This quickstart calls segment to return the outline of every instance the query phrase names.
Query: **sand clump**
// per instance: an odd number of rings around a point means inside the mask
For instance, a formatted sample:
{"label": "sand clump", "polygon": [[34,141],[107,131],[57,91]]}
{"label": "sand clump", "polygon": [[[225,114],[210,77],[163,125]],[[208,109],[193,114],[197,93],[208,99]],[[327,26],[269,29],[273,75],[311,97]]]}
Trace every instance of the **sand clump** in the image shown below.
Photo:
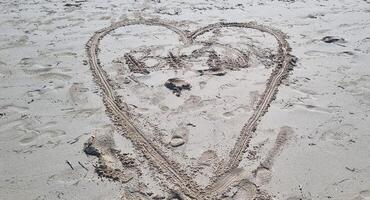
{"label": "sand clump", "polygon": [[101,177],[105,177],[114,181],[118,181],[122,183],[127,183],[132,179],[140,174],[140,171],[136,168],[137,164],[134,158],[130,157],[130,155],[126,153],[121,153],[121,151],[115,149],[115,143],[112,134],[105,133],[101,134],[94,135],[88,139],[88,141],[84,143],[84,151],[87,155],[94,156],[98,157],[98,162],[95,168],[96,173]]}

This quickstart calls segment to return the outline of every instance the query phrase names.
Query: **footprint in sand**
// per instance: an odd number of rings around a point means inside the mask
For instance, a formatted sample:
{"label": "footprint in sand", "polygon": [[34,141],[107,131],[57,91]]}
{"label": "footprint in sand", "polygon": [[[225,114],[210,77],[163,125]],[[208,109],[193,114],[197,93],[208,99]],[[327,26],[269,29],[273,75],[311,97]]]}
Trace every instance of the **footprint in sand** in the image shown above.
{"label": "footprint in sand", "polygon": [[43,73],[37,76],[43,80],[62,80],[67,81],[73,78],[72,77],[72,76],[66,74],[54,72],[50,72],[46,73]]}
{"label": "footprint in sand", "polygon": [[235,194],[232,199],[235,200],[252,200],[256,199],[258,190],[257,186],[253,183],[247,180],[242,180],[237,187],[239,188]]}
{"label": "footprint in sand", "polygon": [[370,200],[370,190],[364,190],[362,191],[354,198],[351,200]]}
{"label": "footprint in sand", "polygon": [[22,68],[25,73],[30,75],[46,73],[52,70],[54,68],[48,65],[49,66],[46,66],[38,64],[33,64],[32,66],[28,67],[24,67]]}
{"label": "footprint in sand", "polygon": [[78,105],[79,104],[86,104],[88,102],[88,98],[85,94],[88,90],[88,88],[84,87],[84,84],[82,83],[73,83],[71,87],[69,88],[69,92],[70,98],[72,102],[72,104]]}

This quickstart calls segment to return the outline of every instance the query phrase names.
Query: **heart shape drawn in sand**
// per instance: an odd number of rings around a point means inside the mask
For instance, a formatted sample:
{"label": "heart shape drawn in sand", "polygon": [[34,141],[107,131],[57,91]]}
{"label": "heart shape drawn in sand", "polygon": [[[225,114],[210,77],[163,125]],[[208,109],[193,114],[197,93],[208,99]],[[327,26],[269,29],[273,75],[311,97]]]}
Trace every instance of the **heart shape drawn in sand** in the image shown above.
{"label": "heart shape drawn in sand", "polygon": [[[130,140],[134,145],[148,160],[151,165],[160,173],[181,193],[193,199],[216,199],[238,181],[238,167],[242,159],[243,154],[249,145],[252,136],[262,116],[266,113],[269,106],[276,94],[283,78],[286,77],[294,62],[290,53],[290,48],[285,36],[282,32],[264,25],[259,25],[255,22],[241,23],[215,23],[191,32],[185,32],[167,23],[156,20],[125,20],[113,24],[96,32],[88,42],[86,46],[89,63],[96,82],[100,86],[103,99],[107,111],[112,120],[122,132],[122,135]],[[252,29],[271,35],[276,40],[278,45],[277,56],[275,66],[267,82],[263,93],[260,97],[251,115],[243,127],[232,149],[229,153],[229,159],[222,163],[216,171],[216,175],[212,178],[212,183],[202,189],[190,176],[181,169],[180,164],[176,162],[163,152],[156,143],[147,137],[135,124],[128,109],[119,97],[108,75],[101,65],[98,57],[100,40],[109,33],[121,27],[126,27],[132,25],[139,25],[164,27],[176,33],[180,38],[184,45],[190,45],[197,42],[197,38],[208,32],[216,30],[229,28]],[[138,73],[150,73],[146,70],[144,65],[128,54],[124,56],[131,69],[136,69]],[[175,68],[179,63],[179,56],[169,53],[168,60]],[[215,66],[214,70],[201,70],[201,72],[210,71],[215,75],[224,75],[224,72]],[[181,90],[177,90],[176,93],[180,95]]]}

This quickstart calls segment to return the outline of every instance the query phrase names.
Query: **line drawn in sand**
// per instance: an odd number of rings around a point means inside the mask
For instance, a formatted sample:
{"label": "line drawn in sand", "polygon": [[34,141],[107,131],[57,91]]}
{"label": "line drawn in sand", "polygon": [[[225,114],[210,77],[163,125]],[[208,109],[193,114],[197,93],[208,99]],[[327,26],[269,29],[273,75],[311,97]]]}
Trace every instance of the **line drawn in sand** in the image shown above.
{"label": "line drawn in sand", "polygon": [[[123,136],[129,139],[134,145],[137,150],[141,152],[158,173],[162,174],[171,184],[168,188],[173,189],[173,185],[181,197],[193,199],[218,199],[233,186],[237,185],[243,181],[240,180],[241,174],[247,173],[238,167],[261,118],[267,111],[270,104],[274,99],[282,80],[288,75],[288,71],[292,69],[295,61],[294,57],[289,54],[291,50],[284,34],[276,29],[253,22],[241,23],[215,23],[188,33],[177,28],[170,23],[157,20],[125,20],[113,24],[96,32],[86,44],[86,49],[89,63],[95,81],[100,87],[103,100],[107,112],[112,121],[121,132]],[[271,74],[267,82],[263,93],[252,115],[247,121],[242,129],[236,142],[229,154],[229,160],[220,164],[214,177],[211,177],[212,182],[205,188],[200,187],[189,175],[185,173],[180,164],[176,162],[168,156],[159,148],[157,144],[147,138],[139,128],[135,126],[127,108],[118,96],[108,75],[101,65],[98,57],[99,51],[99,42],[105,36],[116,29],[131,25],[143,25],[164,27],[172,31],[180,37],[180,41],[187,45],[197,43],[197,37],[216,29],[238,28],[247,29],[252,29],[269,34],[275,38],[278,44],[278,52],[274,69]],[[214,52],[205,50],[201,54],[205,52],[209,54],[209,69],[201,73],[213,73],[220,76],[225,75],[220,56]],[[145,64],[137,60],[128,53],[124,56],[130,69],[139,73],[146,74],[150,73],[150,69],[146,68]],[[170,52],[166,59],[173,68],[180,68],[184,67],[186,57],[179,57]],[[241,59],[242,65],[235,67],[246,67],[245,59]],[[260,192],[261,199],[263,195],[267,200],[269,195]]]}

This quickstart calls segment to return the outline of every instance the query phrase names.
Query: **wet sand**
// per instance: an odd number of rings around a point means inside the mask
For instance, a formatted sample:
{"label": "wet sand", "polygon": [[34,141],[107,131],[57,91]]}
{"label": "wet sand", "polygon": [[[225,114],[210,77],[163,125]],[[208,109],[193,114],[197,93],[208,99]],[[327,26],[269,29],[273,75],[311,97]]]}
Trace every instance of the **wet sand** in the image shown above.
{"label": "wet sand", "polygon": [[[370,199],[370,167],[368,142],[369,102],[368,69],[370,41],[368,20],[370,13],[367,1],[327,1],[323,2],[285,1],[220,2],[216,1],[161,2],[157,1],[119,2],[111,1],[95,3],[86,1],[72,2],[2,2],[0,72],[1,99],[0,104],[0,172],[0,199],[291,199]],[[168,81],[175,81],[175,85],[168,85]]]}

